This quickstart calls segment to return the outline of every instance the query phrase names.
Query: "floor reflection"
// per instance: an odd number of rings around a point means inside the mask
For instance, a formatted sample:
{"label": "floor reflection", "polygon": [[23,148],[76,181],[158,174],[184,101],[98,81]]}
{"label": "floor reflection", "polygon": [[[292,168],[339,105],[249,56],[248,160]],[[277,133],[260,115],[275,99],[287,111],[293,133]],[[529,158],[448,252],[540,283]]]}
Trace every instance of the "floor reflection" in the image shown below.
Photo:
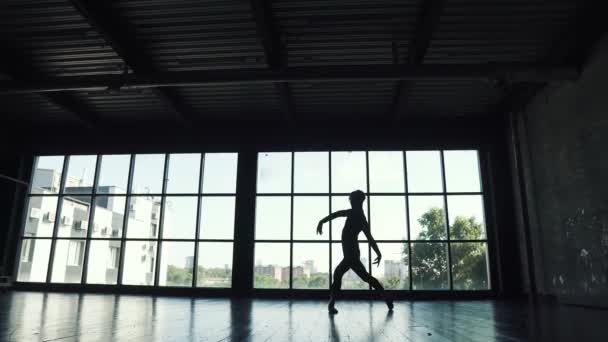
{"label": "floor reflection", "polygon": [[379,301],[339,301],[339,315],[328,315],[325,300],[290,300],[202,298],[44,293],[15,292],[0,296],[0,341],[26,341],[67,340],[90,341],[327,341],[503,341],[607,341],[607,334],[602,325],[608,320],[606,311],[564,306],[542,306],[532,309],[527,303],[500,301],[434,301],[398,302],[394,312],[387,312],[385,304]]}

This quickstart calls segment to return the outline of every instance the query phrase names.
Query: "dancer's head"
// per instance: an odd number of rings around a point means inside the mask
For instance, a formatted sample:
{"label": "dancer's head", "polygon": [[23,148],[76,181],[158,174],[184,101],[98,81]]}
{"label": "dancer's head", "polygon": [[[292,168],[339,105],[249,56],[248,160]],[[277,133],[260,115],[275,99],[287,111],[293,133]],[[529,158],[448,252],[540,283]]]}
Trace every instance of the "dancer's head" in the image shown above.
{"label": "dancer's head", "polygon": [[352,208],[356,208],[361,207],[366,197],[365,193],[360,190],[357,190],[350,193],[349,198]]}

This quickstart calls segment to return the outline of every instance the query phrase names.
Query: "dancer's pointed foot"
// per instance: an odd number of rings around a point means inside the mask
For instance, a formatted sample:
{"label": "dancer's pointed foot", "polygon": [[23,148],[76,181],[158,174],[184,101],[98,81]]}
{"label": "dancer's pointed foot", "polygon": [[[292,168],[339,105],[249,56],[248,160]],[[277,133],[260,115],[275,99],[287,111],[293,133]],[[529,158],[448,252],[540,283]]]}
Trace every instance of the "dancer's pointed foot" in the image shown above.
{"label": "dancer's pointed foot", "polygon": [[386,299],[386,304],[390,312],[391,311],[392,311],[394,307],[393,300],[389,298]]}

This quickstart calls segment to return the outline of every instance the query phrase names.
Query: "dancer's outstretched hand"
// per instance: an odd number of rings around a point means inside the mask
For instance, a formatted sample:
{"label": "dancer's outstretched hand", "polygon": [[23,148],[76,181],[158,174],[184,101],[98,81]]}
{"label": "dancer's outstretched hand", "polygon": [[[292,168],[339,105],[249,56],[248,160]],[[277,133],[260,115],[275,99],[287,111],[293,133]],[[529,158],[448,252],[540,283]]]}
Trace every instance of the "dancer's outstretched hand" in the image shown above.
{"label": "dancer's outstretched hand", "polygon": [[320,222],[319,221],[317,228],[317,233],[318,235],[322,235],[322,227],[324,225]]}
{"label": "dancer's outstretched hand", "polygon": [[377,265],[379,267],[380,262],[382,258],[381,254],[380,256],[379,254],[374,261],[373,264]]}

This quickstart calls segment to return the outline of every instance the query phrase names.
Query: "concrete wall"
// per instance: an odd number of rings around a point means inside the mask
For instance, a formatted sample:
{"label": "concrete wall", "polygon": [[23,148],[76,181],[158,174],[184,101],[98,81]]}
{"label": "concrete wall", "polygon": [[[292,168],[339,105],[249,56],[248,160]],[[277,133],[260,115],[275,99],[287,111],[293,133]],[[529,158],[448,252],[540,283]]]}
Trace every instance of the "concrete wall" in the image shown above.
{"label": "concrete wall", "polygon": [[598,303],[608,296],[608,125],[608,36],[605,36],[596,47],[585,65],[580,79],[570,84],[550,86],[540,92],[517,117],[519,138],[523,145],[523,173],[527,191],[531,242],[535,267],[538,292],[555,295],[561,298],[575,298],[579,302]]}

